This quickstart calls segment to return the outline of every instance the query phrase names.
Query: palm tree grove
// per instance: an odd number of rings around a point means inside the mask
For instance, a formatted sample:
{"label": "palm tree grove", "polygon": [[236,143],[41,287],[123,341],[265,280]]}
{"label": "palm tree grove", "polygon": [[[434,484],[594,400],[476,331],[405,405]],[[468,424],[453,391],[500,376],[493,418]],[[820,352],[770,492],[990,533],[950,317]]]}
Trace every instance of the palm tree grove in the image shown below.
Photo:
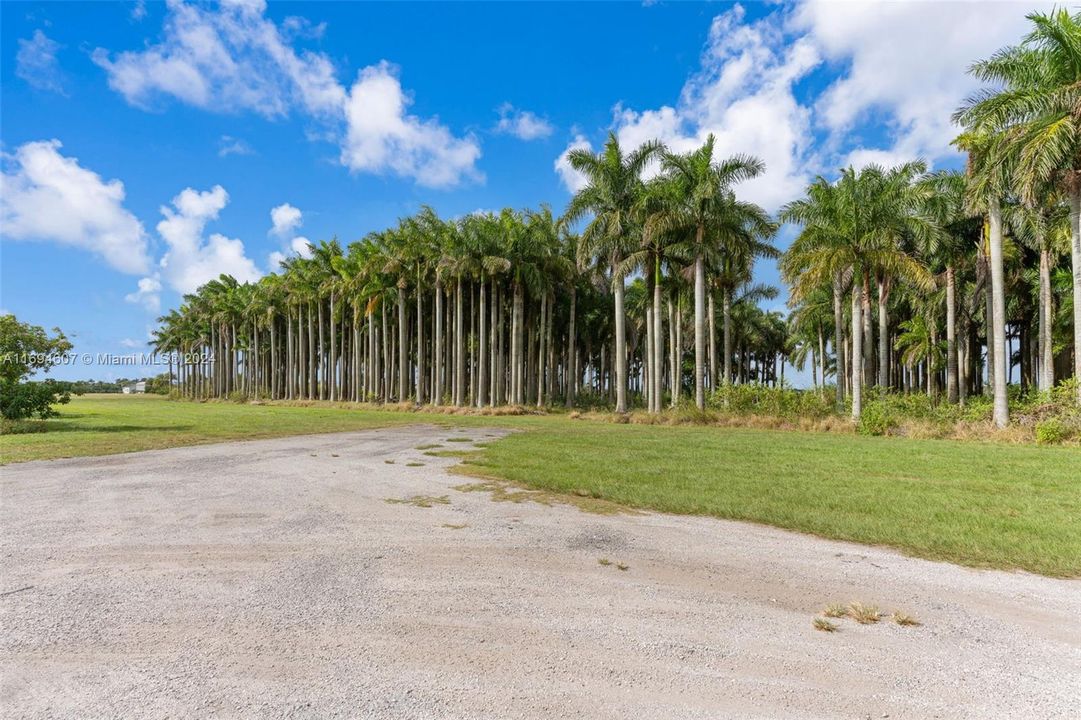
{"label": "palm tree grove", "polygon": [[[619,414],[638,407],[652,414],[693,402],[698,410],[727,401],[732,385],[783,386],[785,364],[809,370],[815,389],[834,396],[837,410],[859,421],[866,396],[888,393],[925,394],[932,402],[963,406],[982,396],[992,398],[994,425],[1008,426],[1011,386],[1024,395],[1051,392],[1058,382],[1081,376],[1081,159],[1080,129],[1073,107],[1081,50],[1074,46],[1080,17],[1060,10],[1031,16],[1032,32],[1020,42],[972,65],[970,72],[990,85],[959,108],[953,118],[963,129],[954,143],[969,156],[965,170],[930,171],[921,159],[892,167],[844,168],[836,179],[819,177],[775,216],[740,198],[740,182],[760,175],[765,164],[754,156],[718,157],[712,135],[692,153],[673,153],[658,141],[626,149],[612,133],[600,153],[575,149],[567,159],[588,181],[560,214],[545,206],[441,219],[430,207],[352,243],[327,239],[284,261],[279,272],[247,284],[225,275],[203,286],[160,320],[154,348],[190,359],[174,369],[178,393],[191,398],[239,397],[470,406],[609,407]],[[755,262],[777,257],[790,290],[788,314],[760,309],[760,300],[777,297],[779,288],[754,284]],[[784,253],[774,243],[781,222],[800,230]],[[1081,385],[1073,380],[1066,391],[1081,403]]]}
{"label": "palm tree grove", "polygon": [[70,718],[662,720],[1076,720],[1081,714],[1081,8],[1037,0],[828,0],[528,3],[185,0],[113,2],[0,1],[0,720]]}

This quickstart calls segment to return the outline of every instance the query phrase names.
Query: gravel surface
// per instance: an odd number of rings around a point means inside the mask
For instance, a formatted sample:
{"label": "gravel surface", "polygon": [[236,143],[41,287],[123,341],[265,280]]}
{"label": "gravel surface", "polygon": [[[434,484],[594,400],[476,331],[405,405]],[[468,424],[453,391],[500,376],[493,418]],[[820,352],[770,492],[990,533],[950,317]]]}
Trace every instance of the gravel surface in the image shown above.
{"label": "gravel surface", "polygon": [[[413,428],[290,438],[15,465],[0,469],[0,713],[3,717],[448,718],[1077,718],[1081,699],[1081,582],[1014,573],[977,571],[751,524],[654,514],[596,516],[571,506],[493,501],[491,493],[453,489],[468,480],[445,471],[455,461],[426,455],[418,446],[470,447],[447,439],[489,440],[500,431]],[[853,601],[905,611],[923,623],[917,627],[835,620],[837,632],[817,631],[811,623],[827,604]]]}

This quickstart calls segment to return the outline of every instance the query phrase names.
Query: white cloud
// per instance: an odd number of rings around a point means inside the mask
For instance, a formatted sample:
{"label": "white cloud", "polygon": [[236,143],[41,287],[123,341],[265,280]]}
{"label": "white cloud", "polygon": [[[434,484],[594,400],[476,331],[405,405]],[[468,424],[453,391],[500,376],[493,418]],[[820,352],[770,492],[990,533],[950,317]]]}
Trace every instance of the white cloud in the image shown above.
{"label": "white cloud", "polygon": [[157,230],[169,248],[160,262],[160,276],[175,290],[182,293],[190,293],[206,282],[223,274],[230,274],[242,283],[257,280],[262,274],[246,255],[242,241],[217,233],[204,238],[205,227],[209,221],[217,219],[219,212],[228,204],[228,193],[219,185],[203,193],[188,187],[172,200],[172,207],[162,206],[163,220],[158,223]]}
{"label": "white cloud", "polygon": [[272,228],[270,233],[279,237],[284,237],[290,233],[302,224],[302,212],[297,208],[288,203],[284,203],[271,209]]}
{"label": "white cloud", "polygon": [[219,146],[218,153],[219,157],[226,157],[230,155],[252,155],[256,153],[245,140],[228,135],[222,135],[219,141]]}
{"label": "white cloud", "polygon": [[132,349],[144,347],[145,343],[140,342],[136,340],[129,338],[124,338],[119,341],[119,345],[123,347]]}
{"label": "white cloud", "polygon": [[497,132],[509,134],[526,141],[549,137],[554,131],[553,126],[544,118],[537,116],[534,112],[516,109],[510,103],[506,103],[499,108],[500,119],[496,127]]}
{"label": "white cloud", "polygon": [[110,266],[124,273],[135,274],[145,273],[150,265],[145,231],[138,219],[124,207],[125,192],[123,183],[118,180],[103,181],[99,175],[81,166],[76,158],[60,155],[61,144],[58,140],[27,142],[18,148],[13,156],[3,156],[12,169],[3,172],[0,194],[0,224],[5,239],[51,241],[88,250],[102,257]]}
{"label": "white cloud", "polygon": [[140,304],[149,312],[155,314],[161,310],[160,295],[162,288],[160,280],[156,277],[144,277],[139,280],[136,291],[125,296],[125,301],[136,304]]}
{"label": "white cloud", "polygon": [[308,258],[312,257],[312,253],[309,239],[303,236],[294,237],[290,244],[292,251],[303,258]]}
{"label": "white cloud", "polygon": [[188,104],[218,112],[253,111],[267,117],[282,117],[294,105],[316,115],[337,113],[344,99],[344,91],[336,80],[333,65],[324,54],[292,49],[273,21],[264,18],[265,4],[260,0],[223,2],[219,8],[205,8],[175,0],[169,0],[163,41],[144,50],[122,52],[114,56],[100,47],[92,53],[93,61],[107,71],[110,86],[135,106],[150,107],[159,96],[171,96]]}
{"label": "white cloud", "polygon": [[816,120],[831,133],[833,145],[841,150],[854,128],[877,112],[885,115],[890,148],[863,148],[861,140],[850,157],[853,162],[911,160],[920,155],[930,159],[953,154],[948,142],[958,133],[949,120],[953,111],[980,83],[965,72],[972,62],[986,57],[1002,46],[1018,43],[1030,26],[1025,17],[1039,2],[844,3],[816,1],[803,3],[791,17],[791,29],[806,36],[833,66],[844,68],[840,76],[819,96],[815,104]]}
{"label": "white cloud", "polygon": [[[739,196],[773,210],[802,191],[808,177],[807,167],[812,141],[809,109],[801,106],[795,97],[793,87],[820,63],[815,47],[804,40],[786,43],[782,32],[782,15],[772,15],[751,23],[745,22],[745,12],[739,4],[713,19],[699,69],[684,85],[677,105],[641,110],[615,105],[613,127],[622,146],[628,151],[648,140],[659,139],[675,152],[685,152],[702,144],[710,132],[716,137],[716,158],[737,154],[752,154],[765,161],[766,172],[760,177],[739,185]],[[569,188],[567,168],[561,166],[563,155],[555,166]]]}
{"label": "white cloud", "polygon": [[[781,203],[800,195],[811,176],[846,164],[897,163],[921,157],[931,161],[956,155],[948,143],[957,134],[949,119],[953,111],[979,84],[965,72],[971,63],[1024,36],[1032,3],[1007,2],[837,2],[809,0],[795,6],[781,6],[758,20],[748,21],[740,4],[714,18],[698,71],[687,80],[676,104],[641,110],[616,104],[611,127],[627,149],[649,139],[660,139],[679,152],[699,145],[709,132],[717,136],[717,156],[748,152],[765,160],[766,174],[739,187],[741,196],[775,210]],[[813,72],[827,81],[824,91],[800,82]],[[556,163],[556,170],[568,185],[564,155]]]}
{"label": "white cloud", "polygon": [[325,28],[298,17],[287,17],[280,26],[264,16],[265,2],[232,0],[215,7],[189,5],[179,0],[169,0],[162,41],[142,50],[113,53],[98,47],[91,58],[107,72],[109,85],[133,105],[150,110],[168,98],[218,113],[254,112],[269,118],[282,117],[297,109],[325,125],[327,130],[310,133],[315,137],[329,137],[341,143],[340,161],[352,170],[412,178],[419,184],[432,187],[450,187],[465,179],[482,180],[475,166],[481,152],[474,136],[457,137],[436,119],[424,119],[405,113],[412,100],[402,89],[395,70],[386,62],[363,69],[350,89],[338,81],[333,62],[324,53],[295,48],[294,40],[319,37]]}
{"label": "white cloud", "polygon": [[18,39],[19,50],[16,55],[16,76],[24,80],[36,89],[65,94],[62,73],[56,55],[61,46],[46,36],[39,28],[34,33],[30,40]]}
{"label": "white cloud", "polygon": [[574,139],[557,159],[554,164],[554,168],[567,190],[572,193],[576,193],[587,185],[587,180],[580,172],[572,168],[567,158],[570,152],[578,149],[593,150],[591,143],[581,134],[577,134]]}
{"label": "white cloud", "polygon": [[136,22],[139,22],[145,18],[147,14],[147,12],[145,0],[136,0],[135,4],[130,13],[131,19]]}
{"label": "white cloud", "polygon": [[346,113],[348,128],[341,155],[342,162],[352,170],[379,173],[391,172],[401,176],[414,177],[419,184],[431,187],[446,187],[458,184],[464,178],[479,180],[483,178],[474,166],[480,155],[480,147],[472,135],[456,139],[445,126],[433,119],[423,120],[406,112],[413,99],[404,94],[395,67],[384,61],[379,64],[363,69],[350,90]]}

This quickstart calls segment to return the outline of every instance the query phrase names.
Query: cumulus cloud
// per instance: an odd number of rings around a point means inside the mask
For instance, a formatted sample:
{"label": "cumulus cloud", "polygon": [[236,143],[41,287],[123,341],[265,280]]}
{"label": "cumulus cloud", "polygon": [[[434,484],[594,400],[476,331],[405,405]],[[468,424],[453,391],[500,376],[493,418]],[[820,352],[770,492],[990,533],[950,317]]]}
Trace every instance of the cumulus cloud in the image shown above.
{"label": "cumulus cloud", "polygon": [[109,85],[133,105],[147,109],[159,107],[166,98],[220,113],[253,112],[268,118],[284,117],[296,109],[327,127],[313,136],[329,136],[341,143],[340,162],[354,171],[403,176],[429,187],[449,187],[465,179],[483,179],[475,165],[480,156],[480,146],[472,135],[457,137],[435,118],[424,119],[406,113],[413,99],[403,91],[396,71],[386,62],[363,69],[348,90],[339,80],[332,60],[324,53],[298,48],[295,42],[320,36],[325,28],[298,17],[287,17],[280,26],[265,16],[265,3],[260,0],[231,0],[216,7],[190,5],[178,0],[169,0],[162,41],[141,50],[112,53],[99,47],[92,54],[93,61],[106,71]]}
{"label": "cumulus cloud", "polygon": [[844,152],[846,139],[855,126],[876,112],[884,114],[890,147],[864,148],[860,142],[846,157],[852,163],[908,161],[920,155],[931,159],[950,154],[949,142],[958,133],[949,118],[960,102],[980,85],[965,71],[973,61],[986,57],[1002,46],[1015,43],[1025,34],[1028,23],[1024,16],[1042,3],[989,2],[978,4],[978,24],[973,26],[977,3],[843,3],[815,1],[800,5],[791,17],[791,30],[804,34],[833,66],[848,67],[818,97],[814,105],[817,122],[830,133],[833,146]]}
{"label": "cumulus cloud", "polygon": [[146,234],[140,221],[124,207],[125,191],[121,180],[104,181],[98,174],[81,166],[78,159],[62,155],[60,140],[28,142],[19,147],[13,155],[4,155],[5,166],[0,193],[0,223],[5,239],[49,241],[81,248],[97,254],[116,270],[131,274],[145,273],[150,265]]}
{"label": "cumulus cloud", "polygon": [[270,233],[279,237],[284,237],[302,224],[302,212],[297,208],[288,203],[284,203],[271,209],[271,214],[272,226]]}
{"label": "cumulus cloud", "polygon": [[126,302],[142,305],[149,312],[155,314],[161,310],[160,295],[162,288],[160,280],[156,277],[144,277],[139,280],[137,286],[137,290],[124,296]]}
{"label": "cumulus cloud", "polygon": [[576,193],[586,186],[587,182],[585,177],[571,166],[568,157],[571,152],[578,149],[593,150],[591,143],[581,134],[577,134],[554,163],[554,168],[567,190],[572,193]]}
{"label": "cumulus cloud", "polygon": [[554,130],[553,126],[544,118],[537,116],[534,112],[517,109],[510,103],[506,103],[499,108],[500,119],[496,126],[496,131],[500,133],[509,134],[526,141],[545,138],[550,136]]}
{"label": "cumulus cloud", "polygon": [[474,165],[480,156],[479,146],[474,137],[455,138],[445,126],[433,119],[423,120],[406,112],[413,100],[403,92],[396,68],[385,61],[363,69],[350,90],[346,110],[348,128],[342,150],[341,161],[352,170],[379,173],[389,172],[402,176],[414,177],[419,184],[431,187],[445,187],[455,185],[464,177],[478,180],[482,177]]}
{"label": "cumulus cloud", "polygon": [[[740,4],[714,17],[698,70],[686,81],[675,104],[642,109],[616,104],[611,128],[628,149],[648,139],[660,139],[678,152],[700,145],[708,133],[716,135],[718,156],[748,152],[766,161],[765,175],[740,186],[741,195],[772,210],[800,193],[812,175],[849,164],[896,163],[922,157],[931,161],[956,155],[948,143],[957,133],[950,123],[951,113],[979,84],[965,72],[972,62],[1023,36],[1032,4],[1007,2],[979,4],[978,32],[972,29],[976,3],[876,2],[836,2],[809,0],[796,5],[779,7],[760,19],[748,20]],[[556,163],[556,171],[568,186],[565,152]],[[800,84],[812,74],[825,81],[820,84]]]}
{"label": "cumulus cloud", "polygon": [[30,40],[18,39],[19,50],[16,55],[16,76],[24,80],[37,89],[64,94],[63,77],[57,58],[60,45],[48,37],[38,28]]}
{"label": "cumulus cloud", "polygon": [[160,278],[179,293],[190,293],[206,282],[223,274],[231,275],[241,282],[256,281],[262,274],[246,255],[242,241],[217,233],[204,237],[206,225],[217,217],[228,202],[228,193],[218,184],[210,190],[201,192],[188,187],[172,200],[172,207],[164,206],[160,209],[164,217],[157,225],[157,231],[169,248],[160,261]]}

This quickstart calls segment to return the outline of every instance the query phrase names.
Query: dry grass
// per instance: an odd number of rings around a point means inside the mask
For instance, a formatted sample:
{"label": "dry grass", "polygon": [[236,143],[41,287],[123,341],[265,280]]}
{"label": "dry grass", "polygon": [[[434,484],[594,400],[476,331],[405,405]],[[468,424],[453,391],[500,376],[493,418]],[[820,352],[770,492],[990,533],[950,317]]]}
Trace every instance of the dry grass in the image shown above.
{"label": "dry grass", "polygon": [[415,447],[414,449],[422,451],[427,450],[443,447],[441,443],[430,443],[426,444],[423,444]]}
{"label": "dry grass", "polygon": [[835,603],[827,605],[823,613],[826,617],[833,618],[844,618],[847,614],[847,609],[844,605]]}
{"label": "dry grass", "polygon": [[415,495],[408,498],[386,498],[384,501],[390,504],[403,504],[410,505],[421,508],[430,508],[436,505],[445,505],[450,504],[449,497],[445,495],[441,496]]}
{"label": "dry grass", "polygon": [[920,626],[922,623],[915,617],[900,611],[894,611],[891,616],[891,620],[899,626],[909,627]]}
{"label": "dry grass", "polygon": [[533,489],[490,478],[471,472],[467,466],[455,466],[449,472],[480,478],[482,482],[468,483],[456,486],[453,489],[463,492],[491,492],[490,499],[495,502],[510,502],[514,503],[533,502],[547,506],[559,504],[573,506],[585,512],[603,515],[630,514],[641,514],[636,511],[605,500]]}
{"label": "dry grass", "polygon": [[819,631],[832,633],[838,630],[838,626],[834,623],[824,618],[815,617],[812,623],[814,628]]}
{"label": "dry grass", "polygon": [[459,524],[445,523],[442,527],[454,530],[459,530],[468,527],[468,524],[464,523]]}
{"label": "dry grass", "polygon": [[851,602],[847,608],[847,616],[861,624],[872,624],[876,623],[882,618],[877,606],[872,605],[866,605],[860,602]]}

